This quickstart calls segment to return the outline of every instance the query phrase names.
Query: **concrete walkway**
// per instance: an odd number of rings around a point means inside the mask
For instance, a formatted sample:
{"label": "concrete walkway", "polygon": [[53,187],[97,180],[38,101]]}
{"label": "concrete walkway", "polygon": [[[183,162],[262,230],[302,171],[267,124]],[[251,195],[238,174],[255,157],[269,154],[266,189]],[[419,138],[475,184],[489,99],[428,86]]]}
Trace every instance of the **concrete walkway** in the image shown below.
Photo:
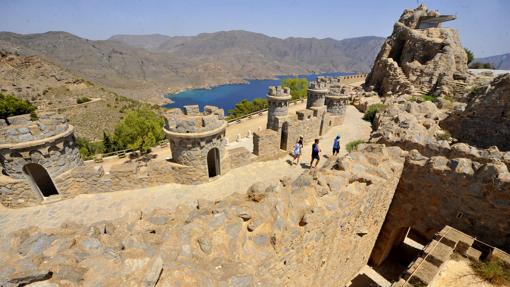
{"label": "concrete walkway", "polygon": [[[0,207],[0,229],[4,233],[34,225],[41,227],[59,227],[63,222],[70,221],[88,224],[99,221],[118,218],[131,211],[141,211],[148,212],[157,208],[174,208],[180,204],[193,204],[198,199],[219,200],[235,192],[244,193],[254,182],[263,181],[267,183],[275,182],[286,175],[296,179],[307,167],[310,159],[311,143],[306,143],[303,152],[302,162],[306,166],[289,166],[290,156],[271,161],[253,163],[243,167],[232,170],[226,174],[210,182],[198,185],[183,185],[174,183],[148,188],[97,194],[83,194],[70,199],[43,205],[18,209],[11,209]],[[368,140],[371,131],[370,124],[362,119],[362,115],[353,106],[348,106],[344,124],[339,127],[335,127],[322,137],[321,146],[324,155],[330,155],[333,139],[339,132],[342,136],[342,144],[341,155],[346,153],[345,146],[348,142],[359,139]],[[321,163],[325,162],[326,158],[322,158]]]}

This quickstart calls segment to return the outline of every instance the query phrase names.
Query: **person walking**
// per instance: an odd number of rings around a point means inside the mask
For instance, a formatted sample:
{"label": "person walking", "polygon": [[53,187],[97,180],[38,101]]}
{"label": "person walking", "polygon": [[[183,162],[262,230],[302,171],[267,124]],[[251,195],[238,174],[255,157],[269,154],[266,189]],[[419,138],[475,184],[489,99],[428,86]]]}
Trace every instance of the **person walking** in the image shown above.
{"label": "person walking", "polygon": [[[320,160],[320,153],[321,151],[319,145],[319,139],[315,139],[314,142],[314,144],[312,146],[312,158],[310,164],[310,168],[314,167],[318,167],[317,166]],[[315,166],[313,166],[313,163],[315,159],[316,161]]]}
{"label": "person walking", "polygon": [[337,135],[334,140],[333,145],[333,156],[338,155],[340,148],[340,137],[341,139],[340,135]]}
{"label": "person walking", "polygon": [[296,160],[296,165],[300,164],[299,163],[300,157],[302,152],[303,144],[303,138],[301,135],[300,137],[294,146],[293,153],[293,159],[292,163],[293,165]]}

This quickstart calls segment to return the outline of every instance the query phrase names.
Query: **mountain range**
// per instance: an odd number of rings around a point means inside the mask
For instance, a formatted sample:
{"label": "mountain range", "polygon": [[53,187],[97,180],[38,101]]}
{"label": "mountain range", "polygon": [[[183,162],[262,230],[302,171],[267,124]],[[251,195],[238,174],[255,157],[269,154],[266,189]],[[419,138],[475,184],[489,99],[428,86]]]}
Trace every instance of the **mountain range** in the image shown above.
{"label": "mountain range", "polygon": [[24,35],[7,32],[0,32],[0,50],[23,56],[38,56],[96,84],[123,95],[136,99],[154,103],[162,103],[164,94],[190,88],[199,88],[228,83],[239,83],[249,79],[271,78],[278,75],[329,72],[341,71],[346,72],[366,72],[370,70],[376,55],[384,39],[379,37],[363,37],[340,40],[308,38],[292,38],[280,39],[262,34],[244,31],[224,31],[213,33],[206,33],[188,37],[171,37],[157,34],[151,35],[116,35],[107,40],[88,40],[66,32],[52,32]]}
{"label": "mountain range", "polygon": [[495,69],[502,70],[510,70],[510,53],[506,53],[506,54],[497,55],[488,57],[481,58],[477,58],[473,61],[475,62],[486,63],[490,63]]}

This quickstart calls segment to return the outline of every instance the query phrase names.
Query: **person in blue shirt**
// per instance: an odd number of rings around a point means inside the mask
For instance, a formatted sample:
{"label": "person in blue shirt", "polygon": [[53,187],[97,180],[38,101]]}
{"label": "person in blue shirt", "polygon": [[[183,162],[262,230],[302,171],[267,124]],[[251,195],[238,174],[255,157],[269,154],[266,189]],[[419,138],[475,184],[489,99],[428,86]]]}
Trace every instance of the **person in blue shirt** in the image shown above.
{"label": "person in blue shirt", "polygon": [[[319,147],[319,139],[315,139],[314,143],[312,146],[312,158],[310,164],[310,168],[314,167],[318,167],[317,166],[320,160],[320,156],[319,154],[321,151]],[[313,166],[313,163],[315,159],[316,161],[315,166]]]}
{"label": "person in blue shirt", "polygon": [[334,140],[333,145],[333,155],[338,155],[340,148],[340,137],[341,139],[340,135],[337,135]]}

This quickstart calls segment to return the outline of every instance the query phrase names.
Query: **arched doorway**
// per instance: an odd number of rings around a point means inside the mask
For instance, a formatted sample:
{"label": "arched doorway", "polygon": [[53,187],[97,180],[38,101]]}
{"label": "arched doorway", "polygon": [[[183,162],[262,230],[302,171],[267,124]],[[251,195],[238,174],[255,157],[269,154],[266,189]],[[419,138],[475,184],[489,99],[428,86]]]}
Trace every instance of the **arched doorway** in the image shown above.
{"label": "arched doorway", "polygon": [[42,197],[48,197],[52,195],[57,195],[58,192],[51,178],[48,173],[44,167],[38,164],[34,163],[29,163],[23,166],[23,171],[28,178],[31,182],[34,189],[40,193]]}
{"label": "arched doorway", "polygon": [[281,138],[280,145],[280,149],[285,150],[287,150],[288,132],[288,123],[286,122],[282,125]]}
{"label": "arched doorway", "polygon": [[217,148],[213,148],[208,152],[207,157],[208,173],[210,178],[215,176],[220,175],[220,162],[219,149]]}

